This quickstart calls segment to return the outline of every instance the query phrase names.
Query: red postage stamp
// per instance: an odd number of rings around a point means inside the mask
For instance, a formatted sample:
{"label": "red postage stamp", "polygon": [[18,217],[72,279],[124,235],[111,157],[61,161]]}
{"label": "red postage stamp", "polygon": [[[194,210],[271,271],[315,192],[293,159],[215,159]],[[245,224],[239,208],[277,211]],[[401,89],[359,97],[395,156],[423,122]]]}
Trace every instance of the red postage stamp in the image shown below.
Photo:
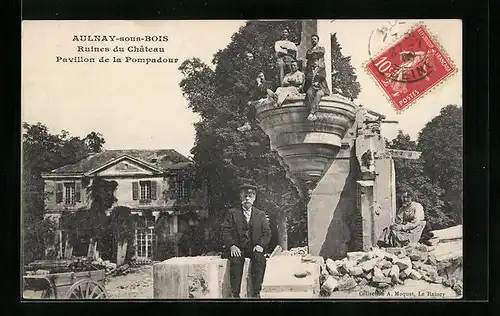
{"label": "red postage stamp", "polygon": [[366,68],[373,76],[398,111],[403,110],[413,103],[427,92],[450,76],[457,70],[454,64],[431,36],[425,26],[420,25],[406,35],[400,40],[367,63]]}

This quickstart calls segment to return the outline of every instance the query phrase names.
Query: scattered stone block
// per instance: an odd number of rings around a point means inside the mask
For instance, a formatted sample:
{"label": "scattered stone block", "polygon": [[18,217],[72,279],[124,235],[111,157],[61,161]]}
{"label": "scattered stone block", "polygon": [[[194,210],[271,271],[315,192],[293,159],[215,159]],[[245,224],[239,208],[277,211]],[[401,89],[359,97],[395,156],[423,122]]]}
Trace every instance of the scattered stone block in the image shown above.
{"label": "scattered stone block", "polygon": [[389,275],[390,277],[394,277],[399,278],[400,270],[399,266],[397,265],[393,265],[390,270]]}
{"label": "scattered stone block", "polygon": [[373,270],[373,277],[384,277],[383,273],[381,269],[377,267],[374,267]]}
{"label": "scattered stone block", "polygon": [[390,282],[380,282],[375,285],[379,288],[386,288],[390,286]]}
{"label": "scattered stone block", "polygon": [[385,259],[383,259],[377,263],[377,267],[379,267],[381,269],[385,269],[390,268],[393,264],[389,261]]}
{"label": "scattered stone block", "polygon": [[373,251],[372,250],[368,252],[367,252],[363,258],[362,261],[365,261],[370,260],[376,257]]}
{"label": "scattered stone block", "polygon": [[365,274],[365,279],[367,280],[371,280],[373,277],[373,273],[370,271],[369,273]]}
{"label": "scattered stone block", "polygon": [[422,278],[422,275],[418,272],[417,271],[412,269],[412,270],[409,275],[410,278],[414,280],[418,280]]}
{"label": "scattered stone block", "polygon": [[385,252],[393,254],[397,256],[401,254],[407,255],[406,254],[406,252],[404,248],[398,247],[390,247],[392,248],[387,248],[386,247]]}
{"label": "scattered stone block", "polygon": [[279,245],[278,244],[270,255],[270,258],[280,255],[283,251],[282,247]]}
{"label": "scattered stone block", "polygon": [[385,268],[387,269],[382,269],[382,272],[384,276],[389,276],[389,274],[391,270],[391,268]]}
{"label": "scattered stone block", "polygon": [[337,264],[331,259],[327,259],[326,262],[326,267],[330,275],[335,276],[341,275],[340,274],[337,268]]}
{"label": "scattered stone block", "polygon": [[410,258],[406,257],[405,258],[401,258],[394,261],[394,264],[397,264],[399,266],[400,270],[404,270],[410,267],[412,267],[412,263]]}
{"label": "scattered stone block", "polygon": [[368,284],[369,282],[367,279],[363,278],[358,282],[359,287],[360,286],[364,286]]}
{"label": "scattered stone block", "polygon": [[438,262],[437,259],[435,255],[431,253],[430,255],[429,253],[427,260],[424,262],[427,264],[433,265],[433,266],[437,265]]}
{"label": "scattered stone block", "polygon": [[353,276],[358,276],[363,274],[363,270],[360,266],[356,266],[354,267],[350,267],[349,270],[349,274]]}
{"label": "scattered stone block", "polygon": [[331,274],[329,272],[327,269],[328,268],[323,267],[320,267],[320,274],[321,276],[325,276],[325,277]]}
{"label": "scattered stone block", "polygon": [[383,258],[389,253],[379,248],[375,248],[370,252],[372,252],[374,257]]}
{"label": "scattered stone block", "polygon": [[419,261],[416,261],[412,262],[412,268],[417,270],[421,268],[424,264],[424,263]]}
{"label": "scattered stone block", "polygon": [[372,278],[372,282],[379,283],[389,283],[390,285],[391,281],[391,278],[385,276],[379,277],[380,276],[375,276]]}
{"label": "scattered stone block", "polygon": [[396,255],[389,253],[385,255],[384,258],[387,261],[393,262],[399,258]]}
{"label": "scattered stone block", "polygon": [[356,262],[346,260],[345,262],[344,260],[340,266],[338,266],[338,271],[341,273],[339,274],[344,274],[349,273],[350,268],[356,266]]}
{"label": "scattered stone block", "polygon": [[347,255],[347,259],[350,261],[357,262],[361,260],[366,254],[365,252],[348,252]]}
{"label": "scattered stone block", "polygon": [[400,268],[400,278],[405,279],[410,275],[413,270],[411,267],[409,267],[405,269],[404,270]]}
{"label": "scattered stone block", "polygon": [[457,280],[453,286],[451,287],[458,295],[462,295],[463,289],[463,285],[461,280]]}
{"label": "scattered stone block", "polygon": [[424,271],[429,275],[438,275],[438,271],[437,270],[434,266],[426,264],[422,264],[419,268],[420,270]]}
{"label": "scattered stone block", "polygon": [[416,250],[421,251],[427,251],[427,246],[424,244],[420,244],[420,243],[416,245],[415,248]]}
{"label": "scattered stone block", "polygon": [[321,290],[329,295],[336,289],[338,285],[338,281],[332,276],[328,276],[323,284],[322,283]]}
{"label": "scattered stone block", "polygon": [[364,272],[368,272],[373,270],[373,269],[381,259],[379,258],[373,258],[375,259],[371,259],[360,264],[360,265]]}
{"label": "scattered stone block", "polygon": [[340,279],[339,279],[337,287],[339,291],[343,291],[352,289],[357,286],[357,284],[353,277],[349,276],[350,275],[345,275],[345,276]]}
{"label": "scattered stone block", "polygon": [[414,249],[408,254],[409,258],[413,261],[423,261],[427,260],[428,254],[427,252]]}
{"label": "scattered stone block", "polygon": [[425,274],[421,273],[422,277],[422,280],[427,281],[425,282],[433,283],[431,278]]}
{"label": "scattered stone block", "polygon": [[444,281],[444,277],[443,277],[436,275],[429,275],[428,277],[430,280],[430,282],[438,284],[442,284]]}

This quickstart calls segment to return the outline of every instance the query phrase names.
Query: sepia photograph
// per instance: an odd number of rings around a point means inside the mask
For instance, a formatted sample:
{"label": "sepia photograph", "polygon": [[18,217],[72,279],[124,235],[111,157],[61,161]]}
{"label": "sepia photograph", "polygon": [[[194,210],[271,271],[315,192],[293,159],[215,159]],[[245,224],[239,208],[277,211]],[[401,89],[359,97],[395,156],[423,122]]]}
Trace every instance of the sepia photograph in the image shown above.
{"label": "sepia photograph", "polygon": [[22,22],[21,145],[21,288],[23,301],[66,300],[268,300],[301,299],[328,300],[461,299],[467,284],[463,282],[463,169],[463,62],[462,21],[457,19],[389,20],[320,19],[296,20],[255,20],[30,20]]}

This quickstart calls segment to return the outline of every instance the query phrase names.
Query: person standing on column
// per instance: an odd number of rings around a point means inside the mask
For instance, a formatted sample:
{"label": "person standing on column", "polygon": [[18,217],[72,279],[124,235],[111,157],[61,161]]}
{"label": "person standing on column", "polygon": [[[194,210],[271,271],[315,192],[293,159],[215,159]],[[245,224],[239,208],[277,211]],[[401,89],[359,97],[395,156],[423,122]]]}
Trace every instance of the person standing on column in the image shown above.
{"label": "person standing on column", "polygon": [[279,79],[279,83],[280,85],[283,81],[285,74],[289,72],[291,68],[291,61],[295,60],[298,49],[295,43],[291,42],[289,39],[290,35],[288,29],[284,29],[282,33],[282,39],[275,43],[275,51],[277,60],[277,64]]}
{"label": "person standing on column", "polygon": [[325,68],[319,66],[320,61],[318,59],[314,59],[312,62],[311,68],[306,75],[306,83],[308,80],[309,85],[306,91],[306,103],[310,110],[310,113],[307,119],[311,121],[317,121],[316,111],[318,110],[320,101],[322,97],[331,94],[326,80],[326,73]]}
{"label": "person standing on column", "polygon": [[255,298],[260,298],[260,293],[266,267],[266,259],[264,250],[269,243],[271,238],[271,233],[270,226],[265,213],[253,206],[256,196],[256,191],[257,187],[254,183],[247,181],[240,186],[240,195],[241,207],[230,209],[221,228],[224,246],[223,257],[229,257],[230,277],[230,282],[233,298],[239,298],[243,271],[243,266],[246,258],[250,258],[251,262],[251,269],[252,291],[250,295]]}
{"label": "person standing on column", "polygon": [[325,48],[319,45],[319,36],[317,35],[312,35],[311,38],[311,43],[312,47],[311,48],[307,50],[306,55],[306,69],[308,69],[312,68],[313,59],[314,60],[319,60],[319,67],[325,67],[324,58],[325,52]]}
{"label": "person standing on column", "polygon": [[325,48],[319,45],[319,35],[311,35],[311,43],[312,47],[306,51],[306,62],[305,71],[306,75],[308,74],[310,75],[306,77],[306,81],[304,87],[304,91],[307,91],[311,84],[311,73],[313,66],[314,61],[318,59],[318,64],[321,69],[325,67],[324,57],[325,53]]}

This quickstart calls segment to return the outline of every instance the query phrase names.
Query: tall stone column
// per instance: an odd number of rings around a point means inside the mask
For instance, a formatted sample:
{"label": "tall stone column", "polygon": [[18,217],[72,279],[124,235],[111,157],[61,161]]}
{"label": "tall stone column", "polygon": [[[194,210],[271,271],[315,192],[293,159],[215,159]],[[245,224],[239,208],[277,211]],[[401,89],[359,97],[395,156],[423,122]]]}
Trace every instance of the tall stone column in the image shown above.
{"label": "tall stone column", "polygon": [[326,76],[326,81],[331,92],[332,90],[332,83],[331,70],[332,66],[331,57],[331,20],[317,20],[317,33],[320,39],[319,45],[325,47],[325,53],[324,57]]}
{"label": "tall stone column", "polygon": [[325,47],[325,53],[324,57],[326,74],[326,78],[328,85],[329,89],[332,90],[331,67],[331,21],[329,20],[303,20],[302,25],[301,38],[297,53],[297,59],[306,61],[306,53],[308,49],[312,47],[311,40],[311,36],[316,34],[320,37],[319,46]]}

